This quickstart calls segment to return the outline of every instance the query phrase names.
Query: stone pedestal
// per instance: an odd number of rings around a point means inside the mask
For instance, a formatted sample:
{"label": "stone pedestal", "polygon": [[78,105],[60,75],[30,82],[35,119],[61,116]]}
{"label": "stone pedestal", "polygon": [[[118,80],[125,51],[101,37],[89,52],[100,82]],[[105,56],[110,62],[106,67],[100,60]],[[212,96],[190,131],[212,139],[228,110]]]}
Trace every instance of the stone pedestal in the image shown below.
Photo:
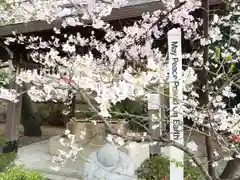
{"label": "stone pedestal", "polygon": [[[71,122],[67,123],[67,129],[71,130],[70,131],[70,134],[74,134],[75,136],[75,141],[76,143],[80,143],[83,145],[87,145],[85,144],[90,143],[96,145],[96,146],[105,144],[104,143],[104,126],[102,126],[102,123],[97,124],[95,125],[88,122],[80,121],[69,121]],[[85,132],[85,135],[83,135],[83,132]]]}
{"label": "stone pedestal", "polygon": [[[91,123],[84,121],[70,121],[72,122],[67,123],[67,129],[69,129],[71,134],[75,134],[75,143],[81,145],[79,146],[86,147],[92,149],[98,149],[102,147],[103,147],[105,138],[105,129],[104,124],[100,122],[95,125]],[[59,153],[58,149],[60,149],[64,151],[68,151],[71,149],[70,148],[62,146],[60,143],[61,136],[54,136],[56,137],[51,137],[49,140],[49,144],[50,154],[54,155],[58,155]],[[125,134],[127,130],[127,123],[124,121],[120,121],[118,122],[112,122],[113,129],[118,130],[122,133]],[[83,136],[81,135],[84,130],[87,133]]]}
{"label": "stone pedestal", "polygon": [[54,136],[50,138],[49,141],[49,153],[52,155],[59,155],[59,153],[58,149],[60,149],[66,152],[69,152],[70,151],[70,147],[68,147],[61,145],[60,141],[61,137],[62,136]]}
{"label": "stone pedestal", "polygon": [[[73,120],[68,123],[67,124],[67,129],[69,129],[71,134],[74,134],[75,136],[75,141],[83,144],[84,145],[86,145],[88,143],[93,144],[91,145],[101,146],[104,144],[105,136],[106,138],[105,130],[105,126],[103,122],[98,122],[96,125],[91,123],[87,121],[83,121]],[[127,122],[123,120],[118,120],[120,121],[109,121],[109,122],[114,130],[118,131],[122,134],[126,134],[128,128],[128,124]],[[84,137],[84,139],[82,139],[82,132],[85,131],[86,133]]]}
{"label": "stone pedestal", "polygon": [[89,157],[88,158],[88,162],[85,162],[84,165],[82,180],[97,180],[101,179],[108,180],[137,180],[137,178],[135,175],[135,171],[136,169],[134,164],[131,158],[125,153],[121,151],[119,151],[115,145],[106,143],[102,148],[95,152],[91,153]]}

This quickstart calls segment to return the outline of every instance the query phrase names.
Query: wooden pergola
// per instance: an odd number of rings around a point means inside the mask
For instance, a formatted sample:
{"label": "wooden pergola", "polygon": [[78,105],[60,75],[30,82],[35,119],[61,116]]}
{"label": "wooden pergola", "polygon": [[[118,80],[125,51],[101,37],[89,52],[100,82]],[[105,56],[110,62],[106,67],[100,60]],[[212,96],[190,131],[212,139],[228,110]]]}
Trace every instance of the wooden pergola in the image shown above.
{"label": "wooden pergola", "polygon": [[[122,19],[138,17],[142,15],[143,13],[148,12],[153,12],[159,9],[163,9],[163,3],[159,0],[129,0],[129,4],[125,6],[120,9],[113,9],[112,14],[104,18],[105,20],[109,21]],[[12,24],[4,26],[0,26],[0,36],[6,36],[11,35],[13,31],[17,33],[18,34],[26,33],[37,32],[45,30],[49,30],[55,27],[60,28],[61,26],[61,20],[57,20],[50,24],[44,21],[33,21],[28,23],[24,23]],[[210,0],[210,5],[215,5],[220,4],[225,1],[221,0]]]}
{"label": "wooden pergola", "polygon": [[[159,9],[163,9],[163,4],[158,0],[129,0],[129,4],[124,7],[120,9],[114,9],[111,14],[104,19],[107,21],[111,21],[139,17],[145,12],[153,12]],[[17,152],[18,146],[18,134],[20,122],[22,101],[22,97],[20,95],[18,103],[8,103],[7,116],[5,130],[5,137],[8,141],[6,146],[1,150],[4,152]],[[17,34],[27,34],[36,33],[47,32],[51,31],[54,27],[61,28],[61,20],[57,20],[50,24],[43,21],[34,21],[26,23],[11,24],[3,26],[0,26],[0,37],[11,36],[13,31]],[[15,75],[17,76],[20,71],[21,64],[23,63],[23,59],[26,55],[24,50],[18,48],[22,47],[17,46],[10,49],[13,53],[13,57],[12,61],[15,66]],[[21,88],[13,80],[11,83],[11,88],[13,88],[19,92],[21,92]],[[210,0],[210,5],[216,5],[221,4],[222,0]]]}

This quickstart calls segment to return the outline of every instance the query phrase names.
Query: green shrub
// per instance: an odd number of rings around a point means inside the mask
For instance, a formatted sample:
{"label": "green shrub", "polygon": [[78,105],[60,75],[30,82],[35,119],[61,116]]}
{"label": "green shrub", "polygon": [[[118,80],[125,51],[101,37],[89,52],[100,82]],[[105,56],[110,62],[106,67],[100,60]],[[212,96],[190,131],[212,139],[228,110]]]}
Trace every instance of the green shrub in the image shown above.
{"label": "green shrub", "polygon": [[[0,152],[0,172],[2,171],[14,161],[16,157],[16,153],[15,152],[5,153]],[[7,141],[4,139],[0,138],[0,148],[4,147],[5,146]]]}
{"label": "green shrub", "polygon": [[43,177],[40,173],[31,171],[25,170],[21,167],[12,167],[14,168],[9,168],[7,171],[0,173],[0,180],[45,180],[47,179]]}
{"label": "green shrub", "polygon": [[16,157],[16,153],[14,152],[10,152],[12,153],[0,153],[0,172],[1,172],[14,161]]}
{"label": "green shrub", "polygon": [[0,72],[0,87],[5,87],[6,88],[7,87],[9,83],[9,78],[10,80],[9,75],[9,74],[5,72],[1,71]]}
{"label": "green shrub", "polygon": [[[146,159],[137,170],[136,172],[139,179],[146,180],[156,180],[169,179],[170,175],[170,160],[166,157],[161,156],[159,157],[154,157],[150,159]],[[204,177],[201,172],[199,168],[191,165],[191,164],[186,157],[186,161],[184,163],[184,176],[186,180],[204,180]]]}

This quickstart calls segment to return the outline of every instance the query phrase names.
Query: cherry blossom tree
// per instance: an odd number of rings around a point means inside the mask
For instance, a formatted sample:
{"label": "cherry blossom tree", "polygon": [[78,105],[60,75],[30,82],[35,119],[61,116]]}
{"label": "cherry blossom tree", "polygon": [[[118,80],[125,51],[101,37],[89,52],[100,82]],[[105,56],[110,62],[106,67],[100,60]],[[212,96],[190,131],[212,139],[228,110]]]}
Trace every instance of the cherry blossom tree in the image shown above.
{"label": "cherry blossom tree", "polygon": [[[26,22],[34,20],[44,20],[50,23],[54,20],[61,19],[63,27],[74,26],[93,27],[90,37],[84,37],[79,33],[67,35],[62,34],[60,29],[54,28],[55,35],[49,40],[44,40],[40,37],[34,36],[15,35],[6,39],[5,44],[18,43],[24,43],[29,51],[32,59],[44,66],[40,73],[36,70],[22,71],[17,79],[18,84],[26,83],[30,85],[28,92],[33,101],[61,100],[68,102],[76,93],[80,93],[91,109],[101,117],[107,127],[108,139],[117,139],[120,145],[132,141],[160,142],[164,146],[174,146],[185,152],[200,169],[208,180],[217,179],[234,179],[236,173],[240,166],[238,139],[240,128],[240,103],[230,106],[226,103],[236,96],[239,86],[239,72],[237,66],[239,61],[240,17],[237,1],[228,2],[229,7],[227,12],[211,14],[206,3],[196,0],[182,0],[177,4],[172,0],[163,1],[166,10],[158,10],[151,14],[147,13],[143,14],[141,19],[130,26],[124,27],[120,30],[116,30],[107,22],[101,18],[109,15],[113,8],[119,8],[127,3],[125,0],[115,0],[111,1],[105,0],[62,0],[42,1],[14,0],[6,2],[2,16],[9,17],[2,22],[6,24],[14,22]],[[166,136],[154,136],[149,128],[141,124],[146,132],[123,135],[113,129],[108,121],[115,112],[111,111],[111,107],[126,99],[135,100],[146,102],[150,89],[156,93],[160,93],[159,88],[168,88],[169,81],[168,58],[166,44],[166,33],[173,27],[180,27],[184,35],[183,46],[183,68],[184,100],[180,102],[176,111],[193,122],[193,127],[186,126],[189,130],[189,136],[194,132],[201,134],[205,137],[208,169],[206,169],[200,159],[196,157],[194,152],[198,149],[196,143],[187,141],[185,146],[169,140]],[[221,175],[216,174],[216,169],[220,160],[227,161],[227,166]],[[162,119],[156,114],[151,117],[137,117],[151,120],[154,118],[160,121],[169,122],[169,117]],[[202,9],[206,12],[204,19],[194,16],[193,12]],[[73,150],[65,158],[74,157],[80,149],[72,145]],[[104,31],[104,40],[96,38],[96,31]],[[88,51],[84,53],[78,53],[78,47],[87,47]],[[223,152],[219,153],[215,146],[220,147]],[[96,55],[93,50],[97,51],[101,55]],[[85,24],[90,19],[92,24]],[[133,115],[124,113],[125,117]],[[54,68],[55,73],[49,73]],[[65,39],[60,41],[60,36]],[[169,97],[167,93],[163,96]],[[96,101],[97,105],[91,102]]]}

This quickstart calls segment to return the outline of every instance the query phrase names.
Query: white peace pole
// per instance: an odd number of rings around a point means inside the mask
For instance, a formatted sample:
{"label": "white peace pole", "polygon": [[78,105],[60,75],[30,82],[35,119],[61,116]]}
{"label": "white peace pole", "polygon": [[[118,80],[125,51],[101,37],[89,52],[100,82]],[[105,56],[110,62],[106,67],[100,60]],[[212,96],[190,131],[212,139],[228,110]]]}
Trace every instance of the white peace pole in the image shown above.
{"label": "white peace pole", "polygon": [[[182,100],[183,96],[182,83],[182,59],[181,36],[181,29],[173,29],[168,32],[168,44],[169,66],[169,93],[170,99],[169,97],[170,105],[170,139],[174,141],[179,143],[184,144],[183,129],[183,116],[179,113],[178,112],[177,108]],[[176,162],[183,164],[184,160],[184,152],[176,148],[171,146],[170,149],[170,161],[171,159],[170,168],[170,180],[184,180],[184,169],[182,166],[178,167],[176,166]]]}

